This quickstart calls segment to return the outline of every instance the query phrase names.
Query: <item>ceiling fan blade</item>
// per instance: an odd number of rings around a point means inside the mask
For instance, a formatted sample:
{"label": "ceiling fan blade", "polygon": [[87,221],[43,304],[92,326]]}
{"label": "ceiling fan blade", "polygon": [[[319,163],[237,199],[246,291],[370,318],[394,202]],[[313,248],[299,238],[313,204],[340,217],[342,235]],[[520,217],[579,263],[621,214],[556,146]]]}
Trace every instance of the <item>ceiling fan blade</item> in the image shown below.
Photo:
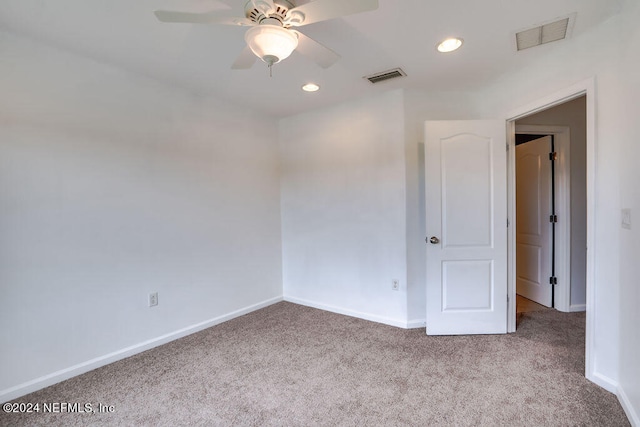
{"label": "ceiling fan blade", "polygon": [[327,69],[341,58],[337,53],[298,31],[295,31],[298,37],[298,45],[296,49],[299,53],[309,57],[317,63],[321,67]]}
{"label": "ceiling fan blade", "polygon": [[248,69],[252,67],[256,61],[257,57],[251,50],[247,45],[234,62],[231,67],[233,69]]}
{"label": "ceiling fan blade", "polygon": [[316,0],[288,10],[286,23],[292,26],[300,26],[353,14],[374,10],[378,8],[378,0]]}
{"label": "ceiling fan blade", "polygon": [[173,11],[157,10],[154,13],[159,21],[170,23],[187,23],[210,24],[235,25],[246,26],[252,26],[256,24],[247,18],[234,16],[227,13],[221,13],[216,11],[203,13],[194,13]]}

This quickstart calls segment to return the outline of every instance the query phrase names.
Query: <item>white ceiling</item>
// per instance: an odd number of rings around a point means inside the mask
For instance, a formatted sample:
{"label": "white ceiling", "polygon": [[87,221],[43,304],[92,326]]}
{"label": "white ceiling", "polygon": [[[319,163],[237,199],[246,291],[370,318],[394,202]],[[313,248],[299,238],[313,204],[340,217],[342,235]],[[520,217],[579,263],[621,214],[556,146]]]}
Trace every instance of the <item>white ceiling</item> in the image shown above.
{"label": "white ceiling", "polygon": [[[309,59],[295,52],[291,57],[275,65],[270,79],[265,63],[258,62],[250,70],[231,70],[230,66],[244,46],[244,27],[159,23],[152,12],[158,9],[198,12],[232,8],[241,17],[245,0],[1,0],[0,5],[0,29],[18,34],[199,93],[230,100],[276,117],[281,117],[376,92],[399,88],[423,90],[429,92],[468,90],[485,85],[503,74],[531,64],[541,55],[569,40],[552,43],[517,53],[514,40],[517,31],[577,12],[572,38],[577,37],[619,11],[621,0],[380,0],[379,10],[300,27],[301,31],[341,55],[343,59],[328,69],[322,69]],[[400,66],[407,73],[407,77],[372,85],[361,77]],[[464,38],[464,46],[455,53],[441,54],[434,49],[437,42],[449,35]],[[301,85],[311,81],[321,84],[322,90],[312,94],[301,91]]]}

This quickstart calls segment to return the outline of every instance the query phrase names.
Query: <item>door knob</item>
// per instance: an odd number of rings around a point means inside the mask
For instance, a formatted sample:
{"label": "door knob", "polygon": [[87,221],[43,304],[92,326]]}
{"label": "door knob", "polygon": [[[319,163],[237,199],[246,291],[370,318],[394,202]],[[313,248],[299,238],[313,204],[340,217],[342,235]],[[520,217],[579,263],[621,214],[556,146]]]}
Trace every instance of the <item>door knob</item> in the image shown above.
{"label": "door knob", "polygon": [[432,236],[429,240],[430,243],[433,244],[438,244],[440,242],[438,238],[436,236]]}

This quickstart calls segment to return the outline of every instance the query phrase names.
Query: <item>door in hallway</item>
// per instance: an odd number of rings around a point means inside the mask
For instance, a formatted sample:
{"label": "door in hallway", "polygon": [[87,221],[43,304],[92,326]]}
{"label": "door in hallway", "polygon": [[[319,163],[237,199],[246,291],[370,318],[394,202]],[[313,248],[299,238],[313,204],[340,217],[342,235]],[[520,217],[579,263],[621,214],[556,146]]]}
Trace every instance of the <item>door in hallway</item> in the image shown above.
{"label": "door in hallway", "polygon": [[552,136],[543,137],[516,146],[516,283],[517,293],[547,307],[551,307],[553,303],[553,285],[549,282],[552,275],[553,252],[552,225],[549,218],[552,214],[552,167],[550,157],[552,150]]}

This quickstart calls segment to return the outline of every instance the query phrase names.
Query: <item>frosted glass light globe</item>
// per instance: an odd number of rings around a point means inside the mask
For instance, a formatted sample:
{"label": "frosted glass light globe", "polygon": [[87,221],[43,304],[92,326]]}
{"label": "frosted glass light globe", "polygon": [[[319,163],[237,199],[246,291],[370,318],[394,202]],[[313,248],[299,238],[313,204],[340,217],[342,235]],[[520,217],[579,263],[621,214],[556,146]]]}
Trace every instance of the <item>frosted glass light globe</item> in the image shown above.
{"label": "frosted glass light globe", "polygon": [[291,55],[299,43],[296,34],[278,25],[263,24],[250,28],[245,35],[245,39],[252,52],[266,63],[270,65],[277,63]]}

